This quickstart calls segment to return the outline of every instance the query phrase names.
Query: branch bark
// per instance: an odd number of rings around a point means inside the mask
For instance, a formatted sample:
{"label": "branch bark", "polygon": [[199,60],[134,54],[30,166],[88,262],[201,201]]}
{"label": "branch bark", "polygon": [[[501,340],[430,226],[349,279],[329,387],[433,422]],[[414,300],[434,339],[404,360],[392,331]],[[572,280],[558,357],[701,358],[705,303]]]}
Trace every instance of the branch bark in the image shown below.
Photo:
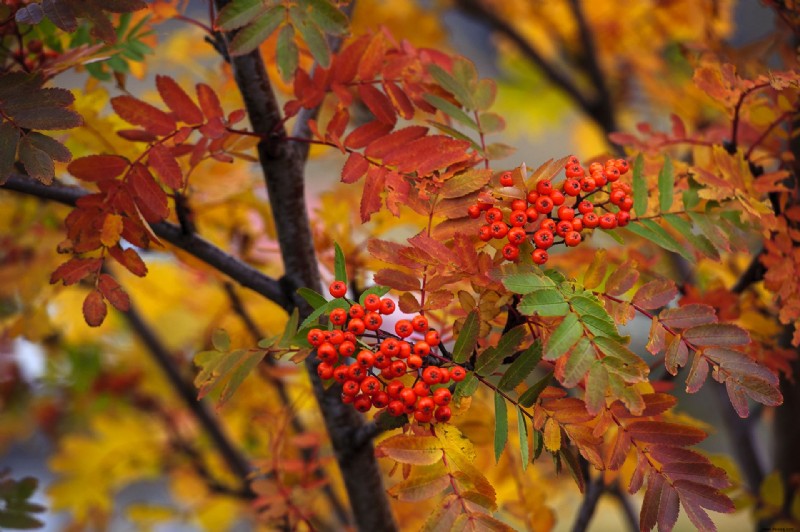
{"label": "branch bark", "polygon": [[[257,50],[246,55],[230,58],[235,80],[243,97],[253,131],[268,136],[258,144],[258,151],[276,226],[286,277],[297,287],[303,286],[319,290],[321,283],[304,196],[304,176],[305,156],[297,145],[287,140],[279,106],[265,68],[260,52]],[[357,527],[365,531],[397,530],[371,441],[358,448],[353,448],[353,437],[364,424],[364,418],[350,406],[342,403],[336,385],[326,391],[316,371],[317,359],[308,357],[306,364],[347,491]],[[309,305],[299,297],[294,299],[303,317],[311,312]],[[230,0],[215,0],[216,9],[222,9]],[[229,42],[231,34],[223,36]]]}

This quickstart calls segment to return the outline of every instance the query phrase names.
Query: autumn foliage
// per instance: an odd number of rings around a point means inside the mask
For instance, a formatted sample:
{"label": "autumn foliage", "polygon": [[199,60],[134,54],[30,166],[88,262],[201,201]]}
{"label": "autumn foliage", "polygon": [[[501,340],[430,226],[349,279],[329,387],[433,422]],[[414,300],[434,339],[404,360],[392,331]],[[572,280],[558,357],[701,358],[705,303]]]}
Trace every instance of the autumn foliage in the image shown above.
{"label": "autumn foliage", "polygon": [[[13,0],[0,7],[0,349],[0,443],[4,450],[38,432],[53,442],[46,506],[34,501],[37,479],[0,470],[0,527],[37,528],[47,508],[66,512],[74,529],[112,526],[117,514],[144,528],[178,519],[217,531],[241,522],[266,529],[549,530],[574,518],[555,503],[561,493],[575,513],[574,530],[597,526],[667,531],[686,526],[708,531],[743,522],[792,527],[800,523],[799,469],[789,429],[800,408],[795,385],[800,334],[800,206],[797,131],[800,76],[794,44],[800,32],[800,15],[792,2],[762,2],[777,17],[773,32],[751,47],[733,49],[730,2],[501,2],[458,0],[452,8],[478,21],[496,37],[498,80],[482,77],[473,61],[447,49],[436,11],[403,1],[386,10],[379,2],[219,0],[196,6],[176,0]],[[519,130],[547,128],[567,113],[579,114],[573,147],[517,152],[511,144]],[[176,504],[141,503],[120,510],[115,494],[142,481],[165,483]],[[774,431],[775,459],[760,456],[755,421]],[[719,418],[733,447],[727,455],[705,444]],[[619,523],[595,513],[601,495],[620,502]],[[25,349],[47,360],[37,375],[23,374]],[[312,176],[319,163],[336,183],[320,185]],[[706,409],[691,406],[697,392]]]}

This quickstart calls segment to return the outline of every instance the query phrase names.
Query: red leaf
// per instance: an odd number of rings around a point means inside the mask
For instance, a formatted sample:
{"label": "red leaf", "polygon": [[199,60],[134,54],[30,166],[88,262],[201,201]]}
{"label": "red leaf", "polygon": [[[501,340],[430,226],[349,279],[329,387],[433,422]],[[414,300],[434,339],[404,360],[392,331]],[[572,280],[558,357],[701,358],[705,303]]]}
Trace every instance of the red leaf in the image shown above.
{"label": "red leaf", "polygon": [[665,367],[672,376],[677,375],[678,369],[686,364],[688,360],[688,348],[682,340],[680,336],[674,336],[669,343],[665,355]]}
{"label": "red leaf", "polygon": [[360,211],[362,223],[367,222],[370,218],[372,213],[376,212],[380,209],[381,203],[381,194],[384,189],[386,174],[386,168],[373,166],[368,169],[367,176],[361,200]]}
{"label": "red leaf", "polygon": [[397,122],[397,115],[389,97],[371,85],[362,84],[358,86],[358,95],[373,115],[382,122],[393,125]]}
{"label": "red leaf", "polygon": [[203,122],[203,114],[200,109],[182,88],[170,77],[161,75],[156,75],[156,82],[157,88],[162,99],[169,109],[182,121],[191,125],[196,125]]}
{"label": "red leaf", "polygon": [[136,164],[131,169],[128,180],[133,197],[143,216],[149,222],[157,222],[163,220],[169,213],[167,195],[155,180],[146,167],[140,164]]}
{"label": "red leaf", "polygon": [[418,290],[420,289],[420,280],[415,276],[408,273],[393,269],[380,269],[374,276],[374,280],[376,284],[384,285],[401,291]]}
{"label": "red leaf", "polygon": [[683,335],[686,340],[698,346],[722,346],[745,345],[750,344],[750,337],[747,331],[733,324],[718,324],[714,323],[693,327],[684,331]]}
{"label": "red leaf", "polygon": [[385,158],[387,155],[399,149],[403,149],[409,142],[425,136],[428,131],[428,127],[418,126],[412,126],[397,130],[387,135],[378,138],[368,144],[364,152],[367,157],[381,159]]}
{"label": "red leaf", "polygon": [[663,393],[654,393],[652,394],[645,394],[641,396],[646,405],[644,410],[641,415],[643,417],[657,416],[665,412],[677,404],[677,399],[671,395]]}
{"label": "red leaf", "polygon": [[606,283],[606,293],[615,296],[622,295],[633,287],[639,278],[639,274],[635,261],[628,260],[611,273]]}
{"label": "red leaf", "polygon": [[707,436],[705,432],[699,429],[685,425],[658,421],[635,421],[626,428],[631,438],[640,442],[676,446],[690,446],[704,440]]}
{"label": "red leaf", "polygon": [[376,33],[372,38],[363,53],[358,68],[357,74],[360,79],[365,81],[373,79],[381,69],[386,58],[386,53],[388,46],[384,35],[380,33]]}
{"label": "red leaf", "polygon": [[727,373],[736,379],[740,379],[744,377],[756,377],[776,386],[779,382],[778,376],[765,367],[760,365],[746,355],[742,352],[722,347],[709,347],[702,352],[705,356],[719,366]]}
{"label": "red leaf", "polygon": [[98,279],[98,287],[103,296],[117,309],[124,312],[128,311],[130,307],[130,300],[128,295],[114,278],[107,274],[102,273]]}
{"label": "red leaf", "polygon": [[134,248],[129,248],[123,249],[117,245],[116,247],[109,248],[110,255],[118,262],[135,275],[142,277],[146,275],[148,270],[146,265]]}
{"label": "red leaf", "polygon": [[174,131],[176,127],[175,121],[171,116],[157,108],[147,103],[130,96],[125,95],[116,97],[111,99],[111,104],[115,111],[122,119],[131,124],[142,127],[149,132],[158,136],[168,135]]}
{"label": "red leaf", "polygon": [[410,99],[402,89],[392,81],[383,81],[383,87],[386,94],[390,99],[394,107],[403,119],[410,120],[414,117],[414,108]]}
{"label": "red leaf", "polygon": [[352,82],[357,73],[361,59],[367,47],[370,43],[370,37],[367,35],[363,35],[349,44],[335,57],[331,68],[332,82],[339,84],[346,84]]}
{"label": "red leaf", "polygon": [[667,279],[657,279],[641,286],[634,296],[632,301],[634,304],[646,309],[654,309],[662,307],[668,304],[678,293],[675,283]]}
{"label": "red leaf", "polygon": [[83,305],[83,313],[86,323],[92,327],[96,327],[102,324],[107,314],[107,306],[100,291],[98,290],[92,290],[85,299]]}
{"label": "red leaf", "polygon": [[196,87],[197,94],[201,109],[209,121],[214,118],[224,119],[224,112],[221,106],[220,101],[215,91],[208,85],[200,82]]}
{"label": "red leaf", "polygon": [[62,264],[51,274],[50,283],[54,284],[61,280],[65,286],[75,284],[90,274],[98,272],[104,261],[99,258],[82,258],[74,257]]}
{"label": "red leaf", "polygon": [[696,393],[703,385],[707,378],[709,369],[708,364],[703,356],[696,354],[695,356],[686,381],[686,391],[689,393]]}
{"label": "red leaf", "polygon": [[439,262],[446,264],[450,263],[453,258],[453,252],[438,240],[432,238],[426,235],[424,231],[422,231],[408,240],[411,245],[425,252]]}
{"label": "red leaf", "polygon": [[134,142],[147,142],[147,143],[155,141],[158,137],[146,131],[137,129],[127,129],[125,130],[118,130],[117,135],[127,140]]}
{"label": "red leaf", "polygon": [[359,152],[352,152],[345,163],[342,170],[341,177],[342,182],[350,184],[358,181],[366,173],[369,168],[369,163]]}
{"label": "red leaf", "polygon": [[[468,159],[469,155],[466,150],[471,146],[469,142],[455,139],[442,135],[433,135],[420,138],[411,142],[402,150],[405,155],[398,163],[398,171],[405,173],[416,172],[419,177],[429,175],[434,171]],[[399,156],[396,150],[392,155],[394,159]]]}
{"label": "red leaf", "polygon": [[711,487],[686,480],[678,480],[674,484],[684,506],[688,506],[690,502],[716,512],[729,513],[735,510],[733,503],[729,498],[718,490]]}
{"label": "red leaf", "polygon": [[95,182],[107,179],[112,179],[121,175],[129,167],[129,162],[126,158],[115,155],[91,155],[76,159],[68,165],[67,170],[75,177],[88,182]]}
{"label": "red leaf", "polygon": [[160,178],[165,185],[173,189],[180,189],[183,185],[183,175],[180,167],[172,152],[161,144],[157,144],[152,147],[149,153],[148,158],[149,164]]}
{"label": "red leaf", "polygon": [[378,137],[381,137],[389,133],[392,129],[392,125],[375,120],[358,127],[351,132],[346,138],[344,143],[346,147],[353,149],[358,149],[362,148]]}
{"label": "red leaf", "polygon": [[729,487],[730,483],[724,470],[709,463],[685,462],[673,462],[663,464],[662,468],[662,472],[667,475],[674,482],[678,480],[687,480],[714,488],[723,489]]}
{"label": "red leaf", "polygon": [[681,306],[677,308],[667,309],[660,313],[659,320],[666,326],[674,328],[685,328],[717,322],[716,312],[712,306],[703,304],[694,303]]}

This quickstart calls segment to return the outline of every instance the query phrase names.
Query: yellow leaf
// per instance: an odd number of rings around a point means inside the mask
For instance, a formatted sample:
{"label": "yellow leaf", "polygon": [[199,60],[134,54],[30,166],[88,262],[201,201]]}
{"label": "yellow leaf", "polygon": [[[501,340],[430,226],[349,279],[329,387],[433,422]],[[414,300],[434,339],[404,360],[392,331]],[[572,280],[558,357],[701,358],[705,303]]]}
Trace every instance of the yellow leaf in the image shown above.
{"label": "yellow leaf", "polygon": [[431,465],[441,460],[443,455],[442,446],[438,439],[432,436],[408,436],[400,434],[389,438],[379,443],[376,448],[376,455],[380,457],[388,457],[400,463],[415,465]]}
{"label": "yellow leaf", "polygon": [[779,508],[783,507],[785,496],[785,488],[779,471],[774,471],[765,477],[760,487],[759,491],[762,502],[774,508]]}
{"label": "yellow leaf", "polygon": [[121,216],[117,214],[107,214],[104,220],[100,238],[103,245],[107,247],[113,247],[118,243],[123,229],[123,220]]}
{"label": "yellow leaf", "polygon": [[561,448],[561,430],[557,422],[552,418],[548,418],[544,427],[544,444],[547,451],[556,452]]}
{"label": "yellow leaf", "polygon": [[393,497],[403,501],[422,501],[427,500],[437,495],[446,489],[450,484],[450,478],[441,462],[429,467],[422,473],[418,473],[410,478],[397,483],[387,491]]}

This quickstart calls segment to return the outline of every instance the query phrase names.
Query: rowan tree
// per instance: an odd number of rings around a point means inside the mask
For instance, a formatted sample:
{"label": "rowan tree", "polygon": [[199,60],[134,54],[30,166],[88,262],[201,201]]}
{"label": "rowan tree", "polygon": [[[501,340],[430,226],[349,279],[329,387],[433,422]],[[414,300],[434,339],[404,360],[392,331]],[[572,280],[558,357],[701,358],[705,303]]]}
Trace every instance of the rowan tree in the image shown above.
{"label": "rowan tree", "polygon": [[[4,450],[42,434],[52,443],[46,508],[35,501],[37,478],[0,472],[0,528],[37,528],[45,511],[68,512],[70,529],[108,528],[124,519],[143,529],[178,520],[212,531],[235,526],[295,530],[548,530],[561,525],[636,530],[753,526],[795,527],[800,523],[797,352],[800,341],[800,214],[797,156],[800,14],[792,1],[764,1],[777,20],[769,35],[740,49],[732,46],[732,1],[499,2],[466,0],[425,8],[413,2],[215,0],[198,9],[178,0],[7,0],[0,8],[0,295],[1,300],[0,437]],[[454,11],[487,33],[495,50],[497,79],[489,79],[448,43],[441,20]],[[508,144],[521,132],[544,131],[573,114],[574,149],[517,151]],[[120,505],[118,493],[143,481],[166,484],[171,500]],[[731,453],[714,453],[701,444],[714,429],[727,433]],[[686,399],[703,388],[706,409],[686,409]],[[308,184],[310,176],[333,171],[341,183]],[[23,363],[33,350],[46,362],[35,375]],[[615,503],[608,512],[595,512],[601,500]],[[772,430],[773,452],[762,452]]]}

